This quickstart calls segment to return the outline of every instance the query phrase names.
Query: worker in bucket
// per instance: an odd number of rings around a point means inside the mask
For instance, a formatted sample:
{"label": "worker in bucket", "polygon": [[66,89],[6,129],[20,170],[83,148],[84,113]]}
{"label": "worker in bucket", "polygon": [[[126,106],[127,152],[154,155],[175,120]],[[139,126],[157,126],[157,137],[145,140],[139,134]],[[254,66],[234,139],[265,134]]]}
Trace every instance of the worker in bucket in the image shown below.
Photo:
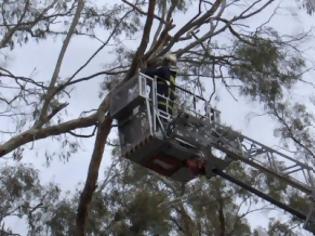
{"label": "worker in bucket", "polygon": [[173,107],[175,96],[175,90],[176,82],[175,82],[178,69],[176,65],[177,59],[175,54],[168,54],[163,57],[162,61],[162,65],[156,68],[149,68],[144,71],[144,75],[145,74],[153,78],[157,78],[157,96],[158,108],[165,116],[172,115],[173,111]]}

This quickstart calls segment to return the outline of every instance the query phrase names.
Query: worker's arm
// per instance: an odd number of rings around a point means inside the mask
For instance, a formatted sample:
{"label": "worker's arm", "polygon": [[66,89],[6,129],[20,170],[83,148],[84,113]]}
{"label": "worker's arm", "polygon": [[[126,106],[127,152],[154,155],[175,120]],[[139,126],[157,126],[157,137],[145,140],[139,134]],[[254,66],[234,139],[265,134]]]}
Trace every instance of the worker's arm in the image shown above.
{"label": "worker's arm", "polygon": [[174,101],[176,98],[175,93],[176,85],[175,78],[176,80],[176,75],[170,75],[170,81],[169,79],[170,85],[169,84],[170,88],[170,97],[171,101]]}
{"label": "worker's arm", "polygon": [[143,73],[153,78],[156,77],[154,76],[161,78],[159,79],[163,79],[167,80],[168,79],[167,68],[163,67],[158,67],[160,68],[147,68],[147,69],[143,71]]}

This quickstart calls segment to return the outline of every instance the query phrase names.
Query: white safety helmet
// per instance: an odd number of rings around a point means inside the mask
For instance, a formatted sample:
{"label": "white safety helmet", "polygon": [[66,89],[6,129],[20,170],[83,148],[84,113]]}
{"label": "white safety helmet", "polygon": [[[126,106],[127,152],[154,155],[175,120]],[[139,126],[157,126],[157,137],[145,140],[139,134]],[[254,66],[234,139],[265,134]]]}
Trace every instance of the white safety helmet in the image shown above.
{"label": "white safety helmet", "polygon": [[171,54],[167,54],[164,56],[164,60],[168,62],[172,65],[176,65],[177,61],[177,59],[176,54],[173,54],[169,53]]}
{"label": "white safety helmet", "polygon": [[166,54],[164,57],[164,62],[168,65],[171,72],[175,72],[176,74],[178,71],[178,67],[176,66],[177,60],[176,54],[173,54],[169,53],[171,54]]}

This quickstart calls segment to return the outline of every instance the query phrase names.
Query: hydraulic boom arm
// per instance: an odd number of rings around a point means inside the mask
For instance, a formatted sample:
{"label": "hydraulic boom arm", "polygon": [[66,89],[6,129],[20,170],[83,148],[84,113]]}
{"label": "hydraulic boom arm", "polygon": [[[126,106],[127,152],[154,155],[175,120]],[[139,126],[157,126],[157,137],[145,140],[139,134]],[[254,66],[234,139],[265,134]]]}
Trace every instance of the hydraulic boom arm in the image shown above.
{"label": "hydraulic boom arm", "polygon": [[232,160],[238,160],[258,170],[264,174],[270,175],[280,181],[283,181],[295,189],[305,194],[310,202],[309,212],[304,212],[299,209],[295,209],[288,204],[281,202],[269,195],[247,184],[243,181],[228,174],[221,169],[212,169],[212,172],[231,182],[232,182],[266,200],[290,213],[304,221],[305,223],[304,227],[315,235],[314,191],[314,169],[308,165],[256,141],[228,128],[216,123],[212,128],[209,146],[219,150]]}

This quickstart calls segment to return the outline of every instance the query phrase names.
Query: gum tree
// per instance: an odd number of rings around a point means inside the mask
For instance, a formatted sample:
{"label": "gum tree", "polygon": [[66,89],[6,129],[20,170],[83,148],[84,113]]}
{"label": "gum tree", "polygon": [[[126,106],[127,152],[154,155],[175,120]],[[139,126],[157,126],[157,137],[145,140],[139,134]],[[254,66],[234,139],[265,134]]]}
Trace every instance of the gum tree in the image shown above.
{"label": "gum tree", "polygon": [[[242,95],[251,97],[263,104],[267,112],[279,122],[278,133],[286,140],[291,139],[299,150],[313,157],[312,139],[311,130],[303,128],[311,125],[312,115],[302,105],[289,103],[284,94],[301,81],[305,65],[300,53],[296,48],[296,42],[303,39],[303,35],[285,38],[268,26],[276,12],[278,2],[274,0],[240,1],[234,0],[194,1],[174,0],[164,1],[156,0],[114,1],[110,5],[102,1],[68,0],[24,1],[8,0],[1,3],[0,36],[0,48],[3,57],[8,59],[17,46],[23,48],[31,41],[36,40],[40,43],[51,38],[62,42],[51,74],[46,78],[39,78],[35,75],[21,75],[9,68],[9,62],[2,61],[0,69],[0,95],[2,124],[13,121],[14,127],[4,127],[2,131],[0,150],[0,157],[6,157],[12,152],[15,159],[22,159],[25,146],[42,139],[54,137],[68,147],[66,158],[79,149],[75,139],[94,138],[94,148],[91,154],[88,172],[84,187],[80,193],[76,217],[76,225],[77,235],[84,235],[93,193],[97,190],[97,181],[106,143],[114,122],[108,112],[110,106],[111,90],[116,84],[124,82],[149,65],[155,64],[158,58],[170,52],[175,53],[179,60],[179,65],[182,69],[179,76],[189,81],[213,85],[213,95],[217,86],[222,86],[230,92],[236,89]],[[88,111],[82,110],[79,117],[67,117],[67,110],[72,106],[70,99],[73,89],[83,84],[88,84],[101,78],[101,99],[96,108]],[[98,47],[86,59],[84,63],[74,63],[71,74],[62,74],[67,53],[74,40],[81,37],[86,37]],[[88,66],[92,64],[100,53],[108,53],[110,60],[97,71],[89,71]],[[261,16],[267,18],[262,22],[250,26],[246,23]],[[90,127],[94,130],[91,134],[78,134]],[[136,39],[130,45],[123,43],[126,38]],[[311,1],[306,2],[306,9],[312,9]]]}

